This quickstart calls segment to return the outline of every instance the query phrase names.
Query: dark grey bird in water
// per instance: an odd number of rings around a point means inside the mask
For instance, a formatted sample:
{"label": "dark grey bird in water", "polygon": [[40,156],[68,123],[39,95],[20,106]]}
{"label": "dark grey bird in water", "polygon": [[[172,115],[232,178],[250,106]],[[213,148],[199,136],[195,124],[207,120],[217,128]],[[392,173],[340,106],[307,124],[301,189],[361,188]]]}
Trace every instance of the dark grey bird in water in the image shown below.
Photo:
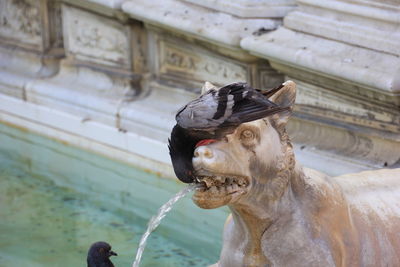
{"label": "dark grey bird in water", "polygon": [[233,83],[220,88],[221,89],[213,88],[209,90],[196,99],[190,102],[178,111],[176,115],[177,124],[173,128],[169,142],[169,149],[171,158],[175,173],[180,181],[187,183],[194,182],[194,172],[192,164],[192,159],[194,151],[197,146],[208,144],[233,132],[240,124],[260,119],[280,112],[289,110],[292,107],[282,107],[274,103],[268,99],[286,85],[289,81],[269,91],[264,91],[252,88],[246,83]]}
{"label": "dark grey bird in water", "polygon": [[90,267],[114,267],[114,265],[109,258],[112,256],[117,256],[117,253],[116,253],[111,250],[111,246],[108,243],[100,241],[100,242],[93,243],[89,249],[87,257],[87,266]]}

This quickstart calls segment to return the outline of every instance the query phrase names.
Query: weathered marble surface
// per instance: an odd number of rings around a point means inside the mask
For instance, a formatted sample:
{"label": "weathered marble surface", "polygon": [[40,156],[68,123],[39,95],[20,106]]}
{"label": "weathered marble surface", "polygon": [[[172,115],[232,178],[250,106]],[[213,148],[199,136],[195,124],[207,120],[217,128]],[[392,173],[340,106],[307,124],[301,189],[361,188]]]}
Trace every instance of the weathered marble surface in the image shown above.
{"label": "weathered marble surface", "polygon": [[[257,37],[249,37],[244,39],[241,43],[242,47],[260,56],[268,57],[272,61],[285,65],[296,66],[310,72],[324,74],[326,76],[335,77],[362,85],[371,91],[380,91],[384,94],[392,94],[387,101],[400,101],[392,96],[400,91],[400,84],[398,84],[397,77],[400,70],[395,66],[399,66],[400,58],[391,54],[383,53],[373,50],[348,45],[344,43],[326,39],[290,30],[283,27],[274,32]],[[358,90],[362,94],[362,90]]]}
{"label": "weathered marble surface", "polygon": [[[303,121],[307,127],[295,127],[298,132],[307,131],[307,135],[316,137],[315,143],[321,143],[321,148],[348,154],[354,157],[378,162],[383,165],[394,164],[398,158],[393,154],[384,152],[391,146],[394,151],[400,149],[400,79],[400,56],[398,48],[399,39],[400,11],[397,1],[362,1],[330,0],[326,1],[300,0],[296,2],[299,6],[285,17],[283,27],[261,36],[248,36],[241,41],[241,46],[252,54],[268,59],[273,67],[298,83],[299,97],[295,110],[297,125]],[[336,134],[350,140],[354,137],[353,154],[338,142],[329,142],[336,139],[333,135],[322,129],[324,124]],[[306,142],[311,140],[304,135],[295,141]],[[313,131],[327,135],[319,137]],[[364,153],[355,147],[363,147]],[[317,126],[314,131],[310,126]],[[324,146],[322,139],[327,140]]]}
{"label": "weathered marble surface", "polygon": [[99,16],[83,10],[68,6],[63,6],[63,14],[64,45],[67,55],[81,61],[90,62],[114,67],[118,69],[122,68],[129,69],[131,65],[130,48],[130,28],[110,18]]}
{"label": "weathered marble surface", "polygon": [[25,94],[24,87],[29,81],[54,75],[58,70],[57,60],[64,54],[61,48],[62,39],[59,13],[60,9],[58,2],[49,2],[45,0],[36,1],[30,0],[8,0],[0,2],[0,92],[14,97],[25,98]]}
{"label": "weathered marble surface", "polygon": [[281,20],[277,19],[260,19],[256,18],[246,19],[241,19],[226,13],[211,11],[205,8],[176,0],[164,0],[162,5],[156,2],[141,0],[130,0],[123,3],[122,8],[125,12],[137,19],[162,27],[171,28],[178,31],[195,36],[200,39],[204,39],[220,45],[239,46],[240,39],[260,29],[271,30],[275,29],[281,24]]}
{"label": "weathered marble surface", "polygon": [[127,0],[87,0],[88,2],[92,2],[97,4],[105,6],[112,9],[119,9],[121,7],[122,3],[126,1]]}
{"label": "weathered marble surface", "polygon": [[184,89],[200,94],[200,89],[205,80],[212,81],[220,86],[229,83],[233,80],[238,81],[247,81],[256,87],[265,88],[271,88],[282,82],[282,76],[272,69],[266,61],[261,61],[256,57],[250,55],[234,47],[224,47],[214,46],[202,41],[192,39],[180,34],[171,35],[169,31],[164,30],[151,26],[147,26],[148,32],[149,50],[149,63],[150,72],[155,74],[160,84],[168,84],[172,87]]}
{"label": "weathered marble surface", "polygon": [[45,1],[27,0],[18,1],[14,0],[12,1],[0,1],[0,36],[11,41],[17,41],[29,46],[41,49],[43,44],[42,37],[43,30],[42,19],[43,13],[42,11]]}
{"label": "weathered marble surface", "polygon": [[[142,91],[143,80],[141,74],[140,63],[132,63],[136,58],[140,59],[142,55],[132,55],[134,51],[141,51],[140,47],[132,48],[142,37],[138,31],[136,25],[132,26],[100,12],[96,13],[90,12],[77,6],[62,4],[62,20],[64,39],[64,46],[66,58],[61,61],[59,72],[51,78],[33,81],[26,86],[26,97],[29,101],[81,116],[83,120],[94,120],[119,128],[118,116],[120,107],[123,102],[131,100]],[[140,73],[135,73],[133,69],[138,69]]]}
{"label": "weathered marble surface", "polygon": [[266,1],[254,0],[238,0],[234,1],[224,0],[183,0],[197,5],[202,6],[225,13],[229,13],[236,16],[246,18],[267,18],[284,17],[287,13],[295,8],[295,0],[270,0]]}
{"label": "weathered marble surface", "polygon": [[327,39],[337,40],[346,43],[384,52],[391,54],[400,55],[400,33],[399,29],[400,17],[400,6],[398,2],[386,3],[379,1],[362,1],[328,0],[324,1],[312,0],[298,0],[299,9],[287,15],[284,21],[285,27],[293,30],[323,37]]}

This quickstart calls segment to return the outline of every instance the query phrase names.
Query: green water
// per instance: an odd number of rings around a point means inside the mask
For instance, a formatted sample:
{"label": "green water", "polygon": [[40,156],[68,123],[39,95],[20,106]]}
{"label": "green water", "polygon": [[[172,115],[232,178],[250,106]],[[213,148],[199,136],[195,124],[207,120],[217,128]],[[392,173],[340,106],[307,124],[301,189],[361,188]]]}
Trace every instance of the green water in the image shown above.
{"label": "green water", "polygon": [[[119,256],[111,258],[117,267],[131,266],[141,235],[145,230],[149,218],[155,214],[160,206],[183,187],[180,183],[155,176],[126,165],[42,137],[0,124],[0,266],[86,266],[86,253],[91,243],[102,240],[110,243]],[[156,231],[151,235],[144,253],[141,266],[206,266],[217,261],[221,245],[221,233],[224,220],[227,214],[227,210],[201,210],[191,202],[190,197],[185,197],[167,216]]]}

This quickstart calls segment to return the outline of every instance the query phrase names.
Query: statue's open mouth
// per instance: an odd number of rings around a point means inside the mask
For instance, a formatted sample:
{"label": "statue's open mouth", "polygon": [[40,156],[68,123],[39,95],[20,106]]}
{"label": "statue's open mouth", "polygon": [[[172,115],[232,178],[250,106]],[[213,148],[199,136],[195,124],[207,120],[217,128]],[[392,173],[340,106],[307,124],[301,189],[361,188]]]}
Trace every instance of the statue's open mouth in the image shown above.
{"label": "statue's open mouth", "polygon": [[215,176],[200,176],[196,177],[197,183],[200,183],[202,186],[198,188],[198,191],[203,192],[208,191],[217,193],[221,194],[231,194],[243,190],[247,187],[249,183],[247,178],[242,176],[229,176],[217,175]]}
{"label": "statue's open mouth", "polygon": [[207,175],[196,175],[196,181],[200,186],[196,190],[195,194],[193,195],[193,199],[196,204],[203,208],[216,208],[220,206],[235,202],[238,198],[246,193],[250,184],[250,179],[245,176],[221,175],[207,173]]}

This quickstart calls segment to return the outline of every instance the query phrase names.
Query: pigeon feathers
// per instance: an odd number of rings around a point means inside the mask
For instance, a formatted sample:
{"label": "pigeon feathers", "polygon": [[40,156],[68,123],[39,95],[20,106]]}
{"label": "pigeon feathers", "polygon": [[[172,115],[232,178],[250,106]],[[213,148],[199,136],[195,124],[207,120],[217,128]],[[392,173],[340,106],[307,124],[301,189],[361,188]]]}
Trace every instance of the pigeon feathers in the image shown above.
{"label": "pigeon feathers", "polygon": [[194,172],[192,164],[192,159],[195,148],[200,145],[208,144],[233,132],[240,124],[256,120],[290,109],[292,107],[282,107],[272,102],[268,98],[284,87],[285,83],[269,91],[262,91],[251,87],[246,83],[237,82],[227,85],[218,89],[208,83],[205,85],[212,88],[180,109],[176,115],[176,119],[177,123],[172,130],[169,145],[170,154],[174,170],[179,180],[186,183],[190,183],[194,182]]}
{"label": "pigeon feathers", "polygon": [[111,250],[111,246],[107,243],[102,241],[98,241],[100,242],[93,243],[89,249],[87,256],[87,266],[90,267],[114,267],[113,263],[108,259],[112,256],[118,256],[116,255],[118,254]]}

